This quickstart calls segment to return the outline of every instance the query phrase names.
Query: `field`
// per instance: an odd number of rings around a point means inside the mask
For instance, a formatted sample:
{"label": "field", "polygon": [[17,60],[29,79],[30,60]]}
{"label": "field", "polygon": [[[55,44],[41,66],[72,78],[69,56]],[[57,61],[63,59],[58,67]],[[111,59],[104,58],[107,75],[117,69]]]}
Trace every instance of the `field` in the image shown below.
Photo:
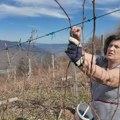
{"label": "field", "polygon": [[[69,120],[73,120],[74,118],[73,114],[67,109],[71,108],[75,109],[78,103],[82,102],[86,102],[88,103],[90,99],[89,84],[89,80],[77,67],[76,70],[72,63],[68,69],[68,73],[66,70],[67,70],[69,60],[65,57],[59,57],[54,60],[54,66],[48,67],[39,63],[35,63],[31,65],[32,70],[30,75],[26,74],[21,74],[23,75],[16,74],[16,78],[10,76],[8,80],[8,75],[1,76],[0,79],[0,85],[1,83],[0,92],[0,119],[3,120],[65,120],[63,119]],[[66,75],[67,77],[69,79],[66,79]]]}

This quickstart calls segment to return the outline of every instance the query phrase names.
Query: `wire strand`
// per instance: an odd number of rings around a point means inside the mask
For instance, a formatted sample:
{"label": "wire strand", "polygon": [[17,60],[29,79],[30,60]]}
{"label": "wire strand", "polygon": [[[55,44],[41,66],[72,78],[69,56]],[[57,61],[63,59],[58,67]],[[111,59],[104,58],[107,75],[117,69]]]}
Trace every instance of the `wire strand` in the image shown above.
{"label": "wire strand", "polygon": [[[67,27],[54,31],[41,36],[31,39],[31,41],[32,41],[43,38],[56,33],[63,31],[70,28],[70,25],[69,27]],[[96,15],[96,19],[98,19],[106,16],[116,12],[120,11],[120,7],[119,9],[117,9],[113,11],[107,13],[97,16]],[[94,16],[93,18],[85,20],[84,23],[90,22],[90,21],[94,20]],[[76,26],[81,24],[84,22],[80,22],[80,23],[73,24],[71,27],[74,26]],[[26,41],[21,43],[21,45],[27,43],[29,43],[29,39]],[[18,46],[17,44],[15,45],[10,46],[7,48],[12,48]],[[4,50],[6,49],[2,49],[1,51],[0,49],[0,52]]]}

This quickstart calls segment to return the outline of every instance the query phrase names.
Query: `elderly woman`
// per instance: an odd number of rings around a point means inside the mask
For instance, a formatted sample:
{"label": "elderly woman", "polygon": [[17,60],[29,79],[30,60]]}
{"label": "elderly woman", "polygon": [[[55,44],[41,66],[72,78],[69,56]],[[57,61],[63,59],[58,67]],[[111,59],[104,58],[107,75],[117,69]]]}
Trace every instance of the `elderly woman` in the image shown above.
{"label": "elderly woman", "polygon": [[[120,35],[112,35],[107,38],[105,42],[104,51],[105,56],[94,57],[93,58],[91,54],[87,53],[82,49],[82,45],[80,43],[80,32],[81,32],[79,27],[73,26],[70,33],[69,43],[70,42],[66,51],[66,53],[73,63],[77,66],[85,73],[90,77],[92,76],[92,90],[93,100],[91,104],[91,109],[94,117],[89,119],[95,120],[99,119],[100,120],[120,120],[120,106],[119,108],[120,100],[120,92],[119,88],[120,84]],[[92,61],[92,65],[91,63]]]}

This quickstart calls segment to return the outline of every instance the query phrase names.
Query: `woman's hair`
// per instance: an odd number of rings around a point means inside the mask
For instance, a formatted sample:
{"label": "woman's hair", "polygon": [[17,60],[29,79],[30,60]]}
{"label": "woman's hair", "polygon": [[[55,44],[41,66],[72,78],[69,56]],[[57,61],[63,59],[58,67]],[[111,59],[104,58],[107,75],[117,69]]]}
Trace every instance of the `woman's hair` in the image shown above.
{"label": "woman's hair", "polygon": [[115,41],[120,40],[120,35],[113,35],[109,36],[105,41],[104,48],[104,54],[106,55],[108,47],[111,42],[111,41]]}

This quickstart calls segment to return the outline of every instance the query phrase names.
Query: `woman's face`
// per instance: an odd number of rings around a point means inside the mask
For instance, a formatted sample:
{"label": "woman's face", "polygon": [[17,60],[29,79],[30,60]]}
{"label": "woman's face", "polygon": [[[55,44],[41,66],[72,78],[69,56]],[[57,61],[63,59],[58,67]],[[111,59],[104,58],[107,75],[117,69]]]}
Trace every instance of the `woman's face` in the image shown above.
{"label": "woman's face", "polygon": [[120,40],[116,40],[115,42],[114,40],[112,41],[111,42],[108,47],[106,57],[108,60],[115,60],[120,61]]}

